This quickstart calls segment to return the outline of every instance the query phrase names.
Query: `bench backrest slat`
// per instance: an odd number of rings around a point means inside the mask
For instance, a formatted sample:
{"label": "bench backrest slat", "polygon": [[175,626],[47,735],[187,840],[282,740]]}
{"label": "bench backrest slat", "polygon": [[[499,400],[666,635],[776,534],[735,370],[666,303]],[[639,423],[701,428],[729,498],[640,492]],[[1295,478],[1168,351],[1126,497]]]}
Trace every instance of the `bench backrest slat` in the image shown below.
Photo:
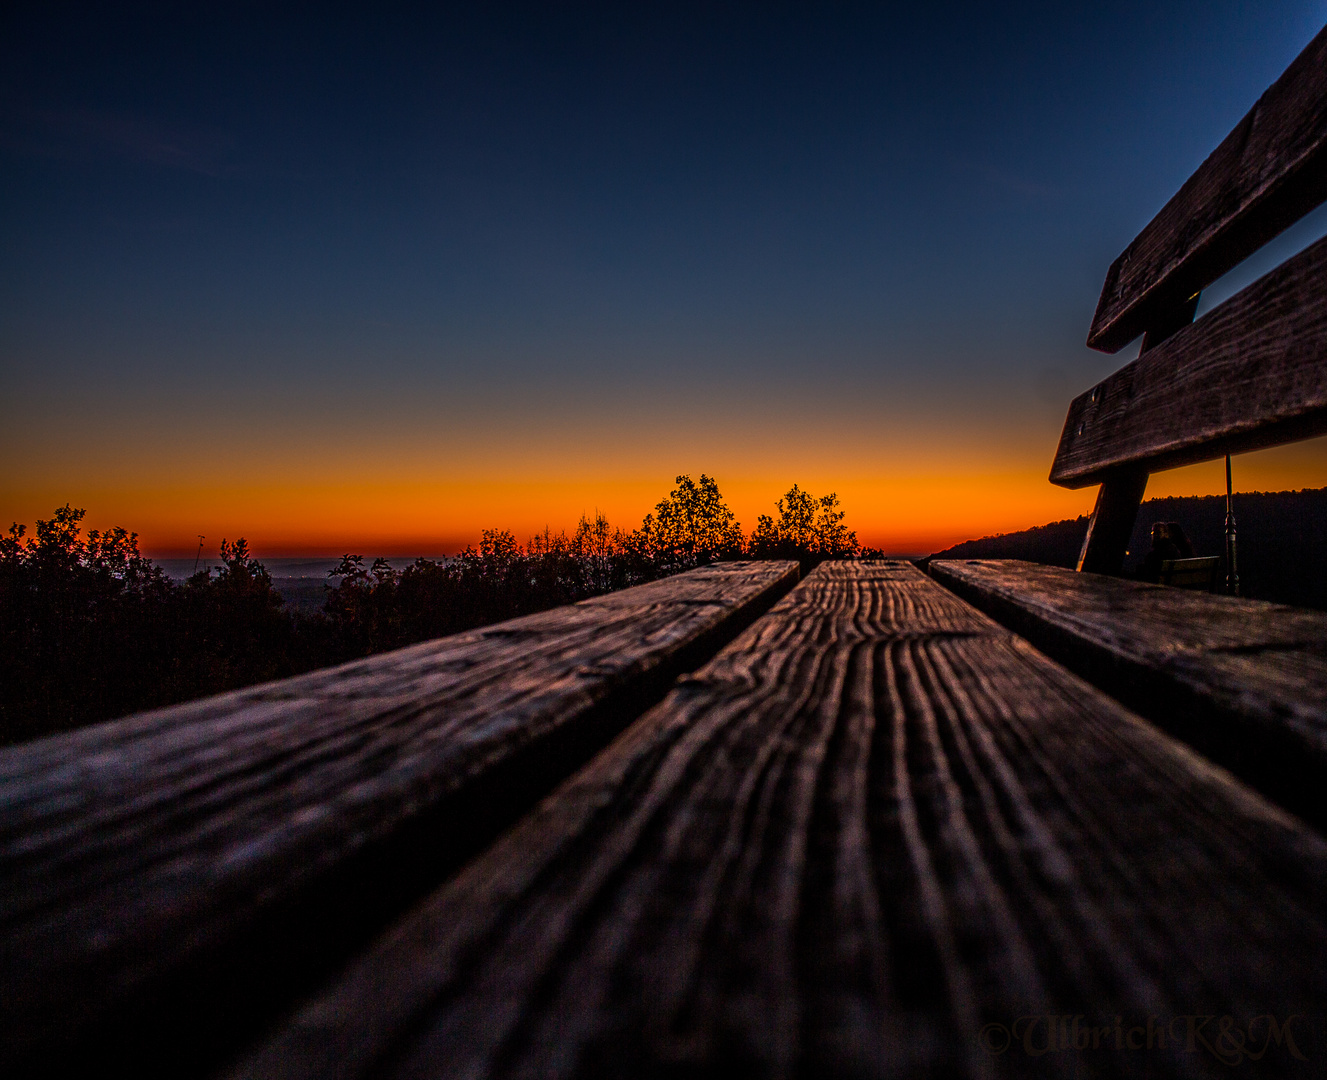
{"label": "bench backrest slat", "polygon": [[1151,472],[1327,433],[1327,241],[1326,237],[1072,401],[1051,472],[1051,483],[1073,488],[1104,482],[1115,469],[1140,466]]}
{"label": "bench backrest slat", "polygon": [[1327,198],[1327,30],[1322,30],[1184,185],[1110,267],[1088,338],[1089,346],[1113,353],[1166,317],[1168,313],[1221,276]]}

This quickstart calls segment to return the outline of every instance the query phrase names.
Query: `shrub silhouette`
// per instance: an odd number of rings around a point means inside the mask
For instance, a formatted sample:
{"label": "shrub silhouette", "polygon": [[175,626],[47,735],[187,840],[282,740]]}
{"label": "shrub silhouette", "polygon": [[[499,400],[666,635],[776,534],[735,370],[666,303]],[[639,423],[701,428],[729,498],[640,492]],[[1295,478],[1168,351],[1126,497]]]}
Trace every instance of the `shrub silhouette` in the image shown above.
{"label": "shrub silhouette", "polygon": [[118,529],[81,536],[80,523],[86,513],[67,504],[47,520],[37,520],[34,537],[25,539],[26,528],[15,523],[0,543],[0,636],[0,734],[7,742],[73,726],[155,702],[143,689],[164,677],[158,661],[169,629],[159,617],[171,587],[163,572],[138,552],[137,535]]}
{"label": "shrub silhouette", "polygon": [[669,571],[645,552],[639,536],[613,529],[600,513],[591,521],[583,516],[573,537],[546,532],[523,547],[508,530],[485,530],[477,547],[468,547],[446,563],[420,559],[399,573],[380,559],[366,572],[359,555],[347,555],[328,576],[341,578],[339,585],[330,589],[325,611],[334,628],[338,659],[362,655],[569,603],[652,579]]}
{"label": "shrub silhouette", "polygon": [[311,665],[302,661],[293,618],[282,609],[282,601],[265,567],[251,557],[246,540],[241,537],[233,545],[223,539],[220,552],[222,564],[214,578],[210,569],[198,571],[172,593],[174,633],[178,641],[173,673],[173,701],[283,677]]}
{"label": "shrub silhouette", "polygon": [[33,538],[17,523],[0,542],[0,741],[11,742],[77,727],[87,723],[291,674],[321,662],[321,655],[299,639],[266,570],[250,556],[245,540],[222,544],[223,565],[217,577],[204,570],[178,587],[139,552],[137,535],[120,528],[80,535],[84,510],[64,506],[48,520],[38,520]]}
{"label": "shrub silhouette", "polygon": [[723,558],[742,555],[745,545],[740,525],[722,498],[715,481],[702,473],[699,482],[693,482],[687,474],[676,477],[677,487],[644,519],[640,531],[640,544],[650,559],[664,566],[682,569]]}
{"label": "shrub silhouette", "polygon": [[0,742],[12,742],[293,674],[599,595],[723,558],[798,558],[805,568],[824,558],[852,556],[858,549],[834,494],[816,499],[795,485],[777,504],[778,519],[763,515],[749,541],[710,475],[678,475],[674,488],[631,533],[612,526],[602,514],[581,518],[573,534],[545,532],[523,545],[507,530],[484,530],[478,543],[446,561],[420,559],[400,572],[379,558],[366,568],[362,555],[347,553],[331,573],[324,610],[315,616],[296,616],[286,609],[267,569],[253,557],[245,539],[221,542],[221,564],[175,584],[138,551],[137,535],[119,528],[80,534],[84,511],[67,505],[37,524],[33,538],[17,523],[0,542]]}
{"label": "shrub silhouette", "polygon": [[803,573],[824,559],[857,557],[861,553],[854,533],[843,524],[847,512],[838,509],[839,501],[835,492],[818,499],[795,485],[776,504],[778,521],[767,515],[759,515],[757,526],[750,539],[747,552],[754,558],[783,558],[800,560]]}

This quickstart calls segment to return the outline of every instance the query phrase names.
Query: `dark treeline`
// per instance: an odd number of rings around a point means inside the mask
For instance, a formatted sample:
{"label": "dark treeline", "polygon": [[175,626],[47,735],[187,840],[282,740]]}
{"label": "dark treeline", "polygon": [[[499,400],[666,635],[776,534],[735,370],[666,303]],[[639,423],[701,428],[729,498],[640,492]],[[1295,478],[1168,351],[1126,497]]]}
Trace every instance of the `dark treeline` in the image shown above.
{"label": "dark treeline", "polygon": [[38,524],[32,537],[16,523],[0,543],[0,742],[9,743],[293,674],[595,596],[724,558],[796,558],[805,570],[820,560],[863,555],[834,494],[815,499],[795,485],[747,537],[708,475],[696,482],[686,475],[635,531],[615,530],[601,515],[581,521],[573,535],[545,533],[522,545],[507,531],[485,531],[479,544],[444,562],[421,559],[401,571],[348,553],[331,575],[322,612],[308,616],[287,609],[266,568],[252,557],[244,539],[221,544],[221,565],[176,584],[138,550],[137,535],[120,528],[81,535],[83,511],[66,506]]}
{"label": "dark treeline", "polygon": [[[1304,607],[1327,609],[1327,488],[1271,493],[1243,493],[1233,496],[1233,509],[1237,524],[1237,564],[1243,596]],[[1155,498],[1142,503],[1131,538],[1125,573],[1137,572],[1149,550],[1152,525],[1157,522],[1179,522],[1198,556],[1224,555],[1225,496]],[[961,543],[930,558],[1018,558],[1050,565],[1074,567],[1087,527],[1087,516],[1017,532]]]}

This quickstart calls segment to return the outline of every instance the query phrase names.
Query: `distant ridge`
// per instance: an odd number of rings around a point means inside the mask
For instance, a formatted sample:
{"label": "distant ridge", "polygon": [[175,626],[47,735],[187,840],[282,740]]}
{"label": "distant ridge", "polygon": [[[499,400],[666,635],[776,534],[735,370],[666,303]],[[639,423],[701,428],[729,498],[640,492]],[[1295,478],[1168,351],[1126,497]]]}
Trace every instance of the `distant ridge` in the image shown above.
{"label": "distant ridge", "polygon": [[[1244,595],[1297,606],[1327,609],[1327,488],[1269,493],[1239,493],[1233,498],[1237,524],[1239,572]],[[1089,521],[1084,515],[1022,531],[967,541],[931,555],[928,559],[1011,558],[1073,568]],[[1152,523],[1159,521],[1179,521],[1199,555],[1222,555],[1224,548],[1225,496],[1155,498],[1142,503],[1130,544],[1126,572],[1131,571],[1148,552]]]}

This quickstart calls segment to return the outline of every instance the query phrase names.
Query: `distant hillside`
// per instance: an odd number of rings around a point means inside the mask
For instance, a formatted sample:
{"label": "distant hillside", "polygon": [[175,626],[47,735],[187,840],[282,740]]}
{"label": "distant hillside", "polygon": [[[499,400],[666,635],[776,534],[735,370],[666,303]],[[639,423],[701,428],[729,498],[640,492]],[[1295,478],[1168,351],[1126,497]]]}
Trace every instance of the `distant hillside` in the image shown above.
{"label": "distant hillside", "polygon": [[[1234,496],[1241,586],[1247,596],[1300,606],[1327,609],[1327,488],[1271,493],[1247,493]],[[1085,516],[1008,534],[967,541],[933,555],[929,558],[1013,558],[1066,567],[1074,567],[1089,519]],[[1197,555],[1223,555],[1225,496],[1149,499],[1142,504],[1131,540],[1126,572],[1131,572],[1148,552],[1152,523],[1159,521],[1179,521],[1192,542]]]}

